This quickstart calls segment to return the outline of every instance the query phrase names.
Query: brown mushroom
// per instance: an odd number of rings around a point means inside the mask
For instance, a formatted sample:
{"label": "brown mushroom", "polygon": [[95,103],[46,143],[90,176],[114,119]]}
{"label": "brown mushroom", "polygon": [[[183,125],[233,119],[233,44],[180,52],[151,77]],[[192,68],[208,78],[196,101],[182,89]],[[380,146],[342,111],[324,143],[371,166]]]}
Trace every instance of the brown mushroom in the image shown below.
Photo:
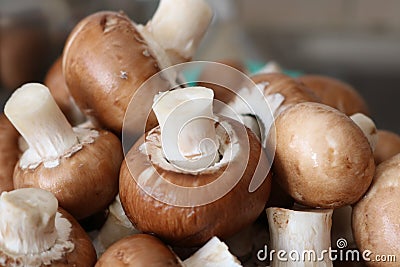
{"label": "brown mushroom", "polygon": [[38,187],[52,192],[57,198],[61,206],[78,219],[89,216],[105,208],[112,202],[118,191],[118,177],[120,165],[123,159],[121,143],[117,137],[110,132],[79,127],[72,128],[56,104],[49,91],[46,87],[40,84],[26,84],[15,91],[8,101],[5,106],[5,114],[18,131],[25,139],[29,147],[23,154],[15,167],[13,181],[15,188],[28,187]]}
{"label": "brown mushroom", "polygon": [[[378,165],[373,181],[370,188],[364,197],[353,207],[352,224],[354,237],[357,245],[360,250],[370,252],[366,261],[367,266],[398,266],[398,259],[400,259],[400,207],[398,204],[400,200],[400,181],[399,177],[400,167],[400,155],[396,155],[390,159]],[[379,258],[376,257],[386,257],[386,262],[379,262]],[[389,260],[388,256],[392,256],[391,261]]]}
{"label": "brown mushroom", "polygon": [[19,152],[18,141],[19,135],[13,126],[4,114],[0,114],[0,193],[4,191],[9,191],[13,189],[13,174],[14,168],[18,160]]}
{"label": "brown mushroom", "polygon": [[57,104],[68,119],[74,126],[84,121],[84,116],[75,103],[69,92],[69,90],[66,84],[62,70],[62,56],[60,56],[53,64],[48,71],[44,79],[44,83],[49,89]]}
{"label": "brown mushroom", "polygon": [[[190,59],[209,24],[212,14],[210,8],[203,0],[179,1],[162,0],[159,7],[151,21],[145,26],[135,24],[125,14],[114,12],[99,12],[85,18],[74,28],[66,43],[63,54],[63,72],[71,94],[80,108],[88,117],[96,119],[100,124],[117,133],[121,133],[124,118],[127,107],[132,97],[140,86],[150,77],[167,67]],[[171,83],[175,83],[176,77],[172,74],[164,78]],[[157,124],[154,116],[150,121],[149,130]],[[143,98],[151,99],[155,96],[149,90]],[[169,86],[166,80],[159,88]]]}
{"label": "brown mushroom", "polygon": [[369,115],[368,107],[365,100],[362,97],[352,86],[344,82],[337,79],[325,76],[319,75],[305,75],[298,78],[299,81],[305,84],[305,86],[312,90],[320,99],[322,103],[328,105],[337,109],[349,116],[355,113],[362,113],[366,115]]}
{"label": "brown mushroom", "polygon": [[[263,210],[269,195],[270,187],[270,176],[267,169],[268,161],[256,136],[248,129],[238,122],[227,118],[213,116],[212,109],[213,94],[211,89],[193,87],[193,88],[178,89],[160,94],[156,100],[153,107],[161,127],[154,128],[144,136],[130,149],[122,165],[120,175],[120,196],[122,205],[128,217],[139,230],[153,233],[175,246],[195,246],[203,244],[213,236],[224,238],[231,236],[254,221]],[[174,135],[179,132],[179,139]],[[254,184],[259,185],[253,189]]]}
{"label": "brown mushroom", "polygon": [[397,134],[393,132],[385,130],[378,130],[377,133],[378,138],[374,153],[375,162],[377,165],[386,160],[394,156],[399,153],[400,153],[400,136]]}
{"label": "brown mushroom", "polygon": [[276,129],[276,150],[273,170],[278,182],[298,203],[312,207],[335,208],[354,203],[359,200],[368,188],[372,180],[375,169],[372,151],[368,140],[360,128],[347,116],[334,108],[318,103],[307,102],[294,105],[279,115],[275,123]]}
{"label": "brown mushroom", "polygon": [[0,197],[0,262],[1,266],[9,267],[18,266],[27,266],[34,267],[47,266],[62,267],[66,266],[87,267],[94,266],[96,260],[96,256],[94,248],[88,236],[73,217],[63,210],[58,208],[57,199],[49,192],[41,189],[33,188],[25,188],[2,193]]}
{"label": "brown mushroom", "polygon": [[107,267],[111,266],[116,267],[147,267],[151,266],[158,267],[172,266],[181,267],[183,266],[181,262],[173,252],[157,238],[153,236],[145,234],[139,234],[121,239],[108,248],[104,254],[99,259],[95,266],[96,267]]}

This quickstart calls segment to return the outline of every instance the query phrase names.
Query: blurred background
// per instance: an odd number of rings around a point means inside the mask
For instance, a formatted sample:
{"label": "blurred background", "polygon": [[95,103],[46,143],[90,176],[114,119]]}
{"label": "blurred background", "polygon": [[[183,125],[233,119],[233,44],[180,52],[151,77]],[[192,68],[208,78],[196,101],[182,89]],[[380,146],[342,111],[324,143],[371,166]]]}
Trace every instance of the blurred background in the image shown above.
{"label": "blurred background", "polygon": [[[201,60],[235,59],[244,62],[250,70],[255,70],[270,60],[278,62],[285,69],[309,73],[329,75],[343,80],[354,86],[366,99],[378,128],[389,129],[400,134],[400,124],[397,117],[400,113],[400,63],[400,1],[395,0],[209,0],[215,11],[213,22],[195,58]],[[92,13],[101,10],[122,10],[137,23],[145,23],[153,14],[158,4],[157,0],[93,0],[89,1],[67,0],[0,0],[0,108],[15,88],[26,82],[35,81],[41,82],[47,70],[55,59],[62,53],[64,43],[70,31],[79,20]]]}

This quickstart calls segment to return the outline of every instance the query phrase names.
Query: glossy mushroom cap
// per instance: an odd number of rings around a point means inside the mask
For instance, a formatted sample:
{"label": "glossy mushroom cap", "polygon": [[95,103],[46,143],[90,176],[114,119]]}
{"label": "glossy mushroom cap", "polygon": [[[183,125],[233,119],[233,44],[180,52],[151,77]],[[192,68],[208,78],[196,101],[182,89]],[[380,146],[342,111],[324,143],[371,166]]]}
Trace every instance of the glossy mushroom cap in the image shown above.
{"label": "glossy mushroom cap", "polygon": [[58,166],[47,168],[44,163],[39,164],[36,168],[21,168],[19,162],[15,167],[13,180],[15,188],[32,187],[44,189],[53,193],[58,200],[61,207],[65,209],[77,219],[81,219],[94,214],[106,208],[111,203],[118,192],[118,179],[119,167],[123,158],[121,144],[118,138],[112,133],[105,131],[99,131],[99,136],[95,139],[93,143],[83,144],[83,148],[71,156],[61,158]]}
{"label": "glossy mushroom cap", "polygon": [[[397,155],[382,163],[377,167],[374,179],[369,190],[366,194],[353,208],[352,224],[354,237],[357,245],[361,251],[368,250],[373,253],[369,256],[373,261],[377,255],[395,255],[397,261],[400,257],[400,207],[398,203],[400,202],[400,180],[399,176],[400,170],[400,155]],[[398,262],[387,262],[383,263],[375,262],[367,262],[367,266],[398,266]]]}
{"label": "glossy mushroom cap", "polygon": [[354,203],[359,200],[368,188],[372,180],[375,168],[372,152],[368,140],[361,130],[349,117],[337,110],[323,104],[307,102],[295,105],[281,113],[276,122],[276,152],[273,167],[275,176],[278,182],[298,203],[312,207],[335,208]]}
{"label": "glossy mushroom cap", "polygon": [[366,115],[369,115],[368,107],[365,101],[359,93],[350,85],[344,82],[337,79],[325,76],[319,75],[305,75],[298,78],[299,81],[305,84],[305,86],[312,90],[320,99],[322,103],[335,108],[341,111],[349,116],[358,113],[362,113]]}
{"label": "glossy mushroom cap", "polygon": [[400,136],[397,134],[393,132],[385,130],[379,130],[377,131],[378,139],[374,153],[375,162],[377,165],[386,160],[394,156],[399,153],[400,153]]}
{"label": "glossy mushroom cap", "polygon": [[4,114],[0,114],[0,193],[4,191],[9,191],[14,188],[12,179],[13,175],[13,171],[18,159],[20,152],[18,145],[18,141],[19,135],[17,131],[9,121]]}
{"label": "glossy mushroom cap", "polygon": [[[72,96],[80,108],[88,117],[96,119],[100,124],[117,133],[121,132],[125,112],[132,97],[137,89],[150,77],[160,71],[160,66],[151,50],[134,23],[123,13],[113,12],[98,12],[87,17],[77,24],[67,40],[63,54],[63,71],[67,85]],[[148,96],[152,98],[153,94]]]}
{"label": "glossy mushroom cap", "polygon": [[[144,232],[154,233],[171,244],[178,246],[196,246],[201,245],[214,236],[225,238],[231,236],[254,221],[263,211],[270,192],[270,174],[266,174],[262,171],[254,175],[259,163],[265,167],[268,161],[257,138],[250,130],[246,129],[244,133],[239,134],[236,138],[231,140],[222,138],[222,142],[232,143],[234,148],[231,152],[224,153],[221,161],[210,167],[197,173],[187,173],[168,165],[156,152],[146,155],[143,151],[144,137],[140,139],[128,153],[122,165],[120,175],[120,194],[121,202],[128,217],[137,228]],[[214,191],[218,192],[216,181],[224,181],[228,184],[241,176],[237,183],[229,190],[213,201],[202,205],[193,206],[173,205],[155,198],[143,190],[143,185],[139,185],[138,181],[145,182],[146,186],[151,186],[155,188],[154,193],[159,196],[158,190],[163,190],[171,183],[175,191],[170,191],[166,197],[172,201],[190,199],[201,199],[207,197],[194,190],[203,187],[208,188],[207,194],[212,195]],[[147,152],[159,146],[160,130],[156,127],[146,141]],[[253,193],[249,190],[252,179],[258,175],[268,175],[262,177],[262,183]],[[221,123],[228,123],[238,133],[238,129],[244,129],[243,125],[233,120],[225,118]],[[217,127],[217,132],[223,130]],[[247,144],[249,151],[245,151]],[[188,188],[182,191],[181,187]],[[153,183],[158,184],[156,188]]]}
{"label": "glossy mushroom cap", "polygon": [[158,267],[174,266],[179,267],[183,266],[175,254],[157,238],[153,236],[145,234],[138,234],[119,240],[106,250],[106,251],[99,259],[95,266],[98,267],[107,267],[111,266],[116,267],[147,267],[151,266]]}

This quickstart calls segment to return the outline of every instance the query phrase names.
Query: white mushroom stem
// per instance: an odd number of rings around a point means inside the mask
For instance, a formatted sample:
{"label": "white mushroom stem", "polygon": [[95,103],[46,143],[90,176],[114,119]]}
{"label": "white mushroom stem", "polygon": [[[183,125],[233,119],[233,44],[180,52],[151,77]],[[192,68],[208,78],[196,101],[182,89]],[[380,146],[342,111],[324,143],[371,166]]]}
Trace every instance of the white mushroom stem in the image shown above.
{"label": "white mushroom stem", "polygon": [[208,4],[203,0],[161,0],[159,5],[152,19],[145,25],[146,29],[167,53],[170,59],[172,64],[182,63],[191,59],[195,52],[211,21],[212,17],[212,11]]}
{"label": "white mushroom stem", "polygon": [[275,252],[272,256],[272,267],[283,266],[333,266],[329,252],[330,251],[331,239],[330,235],[332,222],[332,210],[310,210],[298,211],[279,208],[268,208],[267,212],[269,227],[271,238],[271,246],[270,250]]}
{"label": "white mushroom stem", "polygon": [[120,201],[119,195],[118,194],[114,201],[109,207],[109,214],[105,223],[102,227],[95,241],[96,249],[99,256],[110,246],[115,242],[127,236],[138,233],[140,232],[136,229],[134,227],[125,214]]}
{"label": "white mushroom stem", "polygon": [[14,254],[34,254],[47,251],[55,244],[57,237],[57,232],[55,226],[55,220],[58,204],[57,200],[51,193],[41,189],[25,188],[7,192],[3,192],[0,197],[0,248],[9,253]]}
{"label": "white mushroom stem", "polygon": [[210,240],[206,244],[190,257],[183,262],[185,267],[218,267],[222,266],[227,267],[240,267],[242,266],[238,260],[230,253],[227,246],[216,237],[214,237]]}
{"label": "white mushroom stem", "polygon": [[158,94],[155,98],[153,105],[153,109],[155,113],[161,129],[161,142],[164,154],[167,160],[178,168],[182,169],[189,172],[197,172],[214,164],[218,158],[218,154],[219,142],[218,143],[215,127],[215,121],[213,113],[213,90],[203,87],[188,87]]}
{"label": "white mushroom stem", "polygon": [[376,126],[372,119],[365,115],[360,113],[357,113],[350,116],[350,117],[359,127],[367,138],[371,147],[372,151],[376,150],[375,149],[376,144],[378,141],[378,136]]}
{"label": "white mushroom stem", "polygon": [[42,160],[58,158],[71,148],[78,143],[77,137],[68,121],[57,105],[47,87],[41,84],[35,83],[29,83],[16,90],[7,102],[4,110],[5,114],[14,126],[23,137],[31,150],[32,149]]}

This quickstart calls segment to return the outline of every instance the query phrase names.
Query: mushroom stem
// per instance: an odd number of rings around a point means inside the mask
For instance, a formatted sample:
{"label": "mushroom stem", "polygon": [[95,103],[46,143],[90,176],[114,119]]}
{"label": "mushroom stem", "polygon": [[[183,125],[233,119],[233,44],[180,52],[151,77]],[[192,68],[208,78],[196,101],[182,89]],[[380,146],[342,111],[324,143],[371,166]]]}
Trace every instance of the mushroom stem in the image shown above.
{"label": "mushroom stem", "polygon": [[55,226],[55,220],[58,204],[57,200],[51,193],[44,190],[28,188],[7,192],[3,192],[0,197],[0,247],[7,252],[14,254],[34,254],[43,252],[48,250],[55,244],[57,237],[57,232]]}
{"label": "mushroom stem", "polygon": [[134,228],[132,224],[127,217],[124,212],[120,200],[119,196],[118,194],[114,201],[109,207],[109,214],[105,223],[100,230],[96,240],[97,250],[98,255],[100,255],[110,246],[117,241],[125,237],[130,235],[139,233],[139,231]]}
{"label": "mushroom stem", "polygon": [[219,142],[218,143],[215,127],[215,121],[213,113],[213,90],[203,87],[190,87],[161,93],[156,96],[153,104],[153,108],[160,126],[161,132],[161,142],[164,154],[168,161],[180,169],[191,172],[192,171],[196,172],[210,166],[215,163],[218,158],[218,154]]}
{"label": "mushroom stem", "polygon": [[7,117],[26,141],[31,149],[43,160],[58,158],[75,145],[79,141],[71,126],[51,95],[47,87],[37,83],[28,83],[15,91],[6,104],[4,111]]}
{"label": "mushroom stem", "polygon": [[271,238],[271,249],[278,253],[278,257],[284,258],[276,258],[277,254],[273,254],[271,267],[280,266],[299,266],[300,263],[306,264],[301,266],[333,266],[331,259],[328,254],[331,243],[330,233],[332,221],[332,214],[333,210],[310,210],[298,211],[279,208],[268,208],[267,212],[269,227]]}
{"label": "mushroom stem", "polygon": [[376,144],[378,141],[378,137],[377,130],[375,124],[372,119],[365,115],[361,113],[356,113],[350,116],[350,117],[359,127],[367,138],[373,152],[375,149]]}
{"label": "mushroom stem", "polygon": [[185,267],[216,267],[220,266],[231,267],[240,267],[242,266],[238,260],[230,253],[227,246],[216,237],[212,237],[206,244],[190,257],[183,262]]}
{"label": "mushroom stem", "polygon": [[178,64],[190,60],[197,48],[212,18],[212,11],[208,4],[203,0],[161,0],[159,5],[152,19],[147,23],[146,27],[147,31],[151,33],[153,37],[164,49],[168,55],[172,64]]}

